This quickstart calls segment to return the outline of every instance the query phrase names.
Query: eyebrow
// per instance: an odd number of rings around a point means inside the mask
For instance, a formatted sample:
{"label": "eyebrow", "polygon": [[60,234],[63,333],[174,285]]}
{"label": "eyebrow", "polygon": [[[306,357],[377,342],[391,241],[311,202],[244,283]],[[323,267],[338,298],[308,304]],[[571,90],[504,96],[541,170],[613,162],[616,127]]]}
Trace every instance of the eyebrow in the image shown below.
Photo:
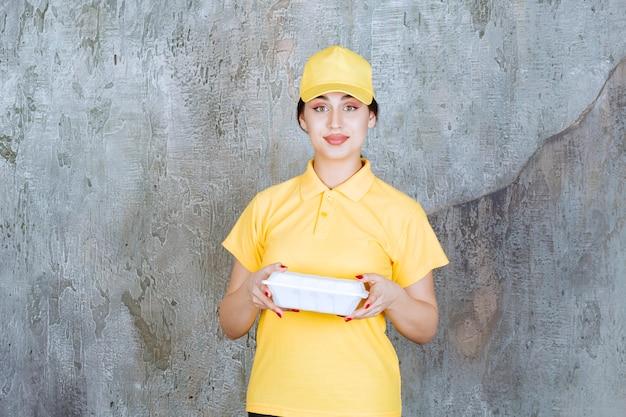
{"label": "eyebrow", "polygon": [[[347,99],[354,99],[356,98],[348,94],[347,94],[342,97],[342,100]],[[319,95],[321,96],[317,96],[316,99],[319,99],[328,100],[328,97],[324,95]]]}

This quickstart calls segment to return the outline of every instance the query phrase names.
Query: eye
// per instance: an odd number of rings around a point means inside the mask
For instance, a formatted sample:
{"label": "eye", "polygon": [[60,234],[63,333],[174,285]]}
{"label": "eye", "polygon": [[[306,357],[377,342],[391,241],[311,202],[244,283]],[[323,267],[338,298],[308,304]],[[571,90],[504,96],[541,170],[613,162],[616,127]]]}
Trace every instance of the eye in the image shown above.
{"label": "eye", "polygon": [[328,110],[327,106],[322,104],[321,104],[314,106],[313,109],[316,112],[323,112]]}
{"label": "eye", "polygon": [[359,108],[357,106],[350,104],[348,104],[344,106],[344,110],[347,111],[355,111]]}

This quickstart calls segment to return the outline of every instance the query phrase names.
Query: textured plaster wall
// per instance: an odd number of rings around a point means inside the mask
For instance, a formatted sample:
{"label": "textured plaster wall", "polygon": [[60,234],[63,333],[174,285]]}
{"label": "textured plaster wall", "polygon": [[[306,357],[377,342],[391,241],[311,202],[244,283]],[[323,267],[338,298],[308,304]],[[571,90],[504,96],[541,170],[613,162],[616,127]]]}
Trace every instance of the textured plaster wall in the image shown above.
{"label": "textured plaster wall", "polygon": [[308,55],[337,42],[359,51],[372,62],[381,115],[364,151],[381,177],[424,203],[453,263],[436,274],[442,315],[439,336],[425,348],[408,343],[391,331],[403,367],[405,416],[621,416],[626,405],[626,269],[626,189],[626,62],[626,5],[624,0],[450,1],[274,1],[6,0],[0,3],[0,404],[0,416],[242,416],[245,386],[254,351],[254,332],[234,342],[226,340],[218,328],[217,307],[227,283],[231,259],[219,244],[255,191],[301,172],[312,152],[294,117],[299,75]]}
{"label": "textured plaster wall", "polygon": [[415,401],[409,415],[590,416],[621,416],[626,408],[626,303],[626,209],[626,58],[611,76],[598,98],[579,120],[563,132],[550,138],[531,159],[513,183],[502,189],[464,204],[451,206],[432,215],[431,220],[453,261],[438,279],[443,328],[436,342],[426,348],[418,363],[409,346],[401,350],[403,359],[411,371],[405,373],[405,385],[413,388],[412,395],[419,399],[425,391],[428,402]]}

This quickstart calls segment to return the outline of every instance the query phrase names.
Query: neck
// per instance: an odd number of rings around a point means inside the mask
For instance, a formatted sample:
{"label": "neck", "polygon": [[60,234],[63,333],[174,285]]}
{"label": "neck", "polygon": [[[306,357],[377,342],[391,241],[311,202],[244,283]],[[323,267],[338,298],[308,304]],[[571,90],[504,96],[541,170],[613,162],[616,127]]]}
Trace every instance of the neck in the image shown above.
{"label": "neck", "polygon": [[320,179],[325,185],[331,189],[335,188],[345,182],[357,172],[360,170],[363,164],[360,158],[356,159],[344,160],[336,160],[314,159],[313,164],[313,168]]}

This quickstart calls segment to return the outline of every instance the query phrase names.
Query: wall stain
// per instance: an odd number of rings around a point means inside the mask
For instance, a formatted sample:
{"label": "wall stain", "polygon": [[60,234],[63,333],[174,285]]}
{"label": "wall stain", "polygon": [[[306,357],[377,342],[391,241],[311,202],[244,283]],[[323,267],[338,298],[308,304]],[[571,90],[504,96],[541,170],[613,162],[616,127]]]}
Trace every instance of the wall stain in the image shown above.
{"label": "wall stain", "polygon": [[470,4],[470,12],[472,16],[472,20],[473,28],[479,33],[479,37],[482,38],[485,33],[485,29],[488,23],[491,19],[491,0],[472,0]]}
{"label": "wall stain", "polygon": [[[120,299],[128,309],[133,319],[134,325],[138,332],[144,344],[144,353],[143,357],[145,361],[153,363],[155,367],[161,370],[165,370],[169,368],[170,364],[170,357],[172,352],[171,341],[171,337],[169,334],[168,322],[163,321],[163,326],[148,323],[142,315],[142,311],[141,302],[144,297],[143,293],[138,299],[134,299],[129,291],[125,291]],[[165,334],[162,338],[158,333],[159,328],[163,328]]]}
{"label": "wall stain", "polygon": [[41,8],[37,8],[33,15],[34,21],[34,23],[40,33],[43,33],[44,29],[45,15],[48,10],[49,5],[48,1],[46,1],[42,11],[42,9]]}
{"label": "wall stain", "polygon": [[13,150],[11,146],[12,138],[8,136],[4,135],[0,135],[0,157],[1,157],[11,164],[15,164],[17,156],[17,151]]}
{"label": "wall stain", "polygon": [[584,301],[582,306],[579,307],[579,331],[580,337],[579,342],[582,348],[586,351],[590,358],[597,359],[599,347],[602,344],[601,329],[605,327],[602,324],[602,316],[599,304],[595,299],[591,301]]}
{"label": "wall stain", "polygon": [[88,114],[88,120],[89,126],[93,129],[95,133],[100,133],[103,129],[110,117],[111,106],[112,102],[110,99],[105,99],[100,105],[91,109]]}
{"label": "wall stain", "polygon": [[0,33],[3,34],[5,33],[7,25],[7,20],[8,14],[6,11],[1,15],[0,16]]}
{"label": "wall stain", "polygon": [[488,285],[478,290],[473,293],[469,302],[457,302],[455,305],[455,311],[450,320],[450,328],[454,334],[455,338],[455,345],[459,352],[468,360],[475,360],[481,357],[485,350],[485,348],[491,340],[493,333],[500,317],[499,309],[501,293],[501,290],[498,285]]}
{"label": "wall stain", "polygon": [[90,307],[92,311],[92,317],[95,324],[95,333],[97,339],[101,339],[103,330],[106,326],[106,320],[109,315],[110,311],[110,300],[109,296],[108,291],[104,291],[102,288],[98,287],[99,294],[104,301],[101,303],[96,303],[92,300],[90,303]]}

